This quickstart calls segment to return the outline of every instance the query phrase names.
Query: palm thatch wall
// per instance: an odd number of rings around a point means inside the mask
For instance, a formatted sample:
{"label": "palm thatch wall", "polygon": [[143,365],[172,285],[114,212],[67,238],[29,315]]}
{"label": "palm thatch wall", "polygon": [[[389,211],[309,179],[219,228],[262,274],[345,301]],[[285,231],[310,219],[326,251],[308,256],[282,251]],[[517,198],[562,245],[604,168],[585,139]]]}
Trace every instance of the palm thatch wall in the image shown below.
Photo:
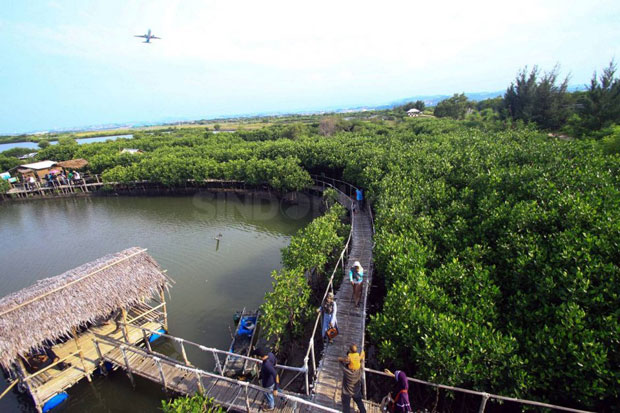
{"label": "palm thatch wall", "polygon": [[114,311],[120,308],[129,308],[143,299],[148,299],[160,289],[169,286],[170,281],[153,258],[148,255],[144,249],[133,247],[115,254],[108,255],[57,276],[41,280],[29,287],[0,299],[0,364],[6,368],[20,355],[24,355],[32,349],[37,348],[47,339],[54,340],[71,334],[72,328],[85,325],[108,317]]}

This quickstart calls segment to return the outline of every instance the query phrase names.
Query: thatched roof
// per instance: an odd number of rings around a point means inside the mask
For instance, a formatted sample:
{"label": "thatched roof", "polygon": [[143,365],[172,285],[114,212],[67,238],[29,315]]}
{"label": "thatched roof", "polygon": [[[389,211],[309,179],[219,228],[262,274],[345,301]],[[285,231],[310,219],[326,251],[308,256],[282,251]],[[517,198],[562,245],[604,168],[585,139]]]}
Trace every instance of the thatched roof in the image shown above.
{"label": "thatched roof", "polygon": [[88,165],[88,161],[84,159],[78,158],[80,159],[74,159],[66,161],[58,162],[58,166],[59,165],[66,169],[80,169],[85,167]]}
{"label": "thatched roof", "polygon": [[54,340],[70,334],[73,327],[82,326],[108,316],[119,308],[128,308],[136,304],[143,298],[149,298],[161,288],[168,287],[170,281],[155,261],[142,249],[135,247],[113,254],[108,255],[57,276],[40,280],[33,285],[0,299],[0,364],[6,367],[20,355],[24,355],[32,349],[37,348],[47,339]]}

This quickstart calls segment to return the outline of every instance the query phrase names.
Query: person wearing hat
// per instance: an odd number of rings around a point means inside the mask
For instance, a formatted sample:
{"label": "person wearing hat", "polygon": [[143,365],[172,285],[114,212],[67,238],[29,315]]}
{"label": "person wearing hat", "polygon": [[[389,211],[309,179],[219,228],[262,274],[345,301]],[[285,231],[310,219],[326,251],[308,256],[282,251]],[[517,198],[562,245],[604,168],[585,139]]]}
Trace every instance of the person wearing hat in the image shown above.
{"label": "person wearing hat", "polygon": [[362,267],[359,261],[355,261],[349,272],[349,277],[353,291],[353,300],[358,308],[360,303],[362,293],[363,279],[364,272]]}
{"label": "person wearing hat", "polygon": [[256,349],[255,354],[258,358],[262,360],[262,365],[260,373],[261,384],[265,389],[264,395],[266,404],[262,411],[270,411],[275,409],[275,401],[274,397],[277,396],[279,377],[276,370],[276,360],[275,355],[271,352],[267,352],[264,348],[260,347]]}
{"label": "person wearing hat", "polygon": [[322,337],[325,339],[329,339],[329,343],[333,343],[333,339],[328,337],[327,331],[332,328],[337,328],[337,305],[335,301],[333,292],[329,292],[327,295],[325,300],[321,306],[318,310],[320,313],[322,310]]}
{"label": "person wearing hat", "polygon": [[[360,363],[358,368],[354,368],[352,361],[348,353],[347,357],[339,357],[338,360],[343,372],[343,378],[341,395],[342,399],[342,409],[343,413],[349,413],[351,399],[353,399],[358,407],[360,413],[367,413],[363,403],[361,388],[362,375],[364,362],[363,358],[358,359]],[[357,347],[353,344],[348,351],[357,350]]]}

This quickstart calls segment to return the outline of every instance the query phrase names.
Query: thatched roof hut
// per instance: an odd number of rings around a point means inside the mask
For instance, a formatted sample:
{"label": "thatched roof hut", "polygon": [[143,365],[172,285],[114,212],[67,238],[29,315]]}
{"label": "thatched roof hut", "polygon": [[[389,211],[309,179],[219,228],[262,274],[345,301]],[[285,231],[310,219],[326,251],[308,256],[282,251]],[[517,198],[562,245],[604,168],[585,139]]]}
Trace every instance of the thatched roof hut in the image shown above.
{"label": "thatched roof hut", "polygon": [[81,169],[87,166],[88,165],[88,161],[84,159],[78,158],[79,159],[75,159],[59,162],[58,161],[58,165],[62,166],[65,169]]}
{"label": "thatched roof hut", "polygon": [[128,309],[142,300],[149,298],[162,289],[169,286],[169,279],[152,257],[147,254],[145,249],[134,247],[115,254],[108,255],[57,276],[40,280],[33,285],[0,299],[0,364],[7,368],[20,355],[25,355],[33,349],[40,347],[45,340],[53,340],[70,335],[73,328],[85,325],[109,317],[112,312],[120,308]]}

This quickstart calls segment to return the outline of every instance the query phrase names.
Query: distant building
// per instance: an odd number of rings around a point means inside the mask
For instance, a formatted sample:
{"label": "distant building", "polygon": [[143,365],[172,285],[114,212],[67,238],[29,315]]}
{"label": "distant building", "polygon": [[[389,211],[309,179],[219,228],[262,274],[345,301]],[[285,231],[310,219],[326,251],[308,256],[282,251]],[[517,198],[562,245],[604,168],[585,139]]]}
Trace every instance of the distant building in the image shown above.
{"label": "distant building", "polygon": [[407,110],[407,115],[410,117],[416,117],[421,115],[422,113],[421,111],[415,108],[414,108]]}
{"label": "distant building", "polygon": [[143,153],[143,151],[139,149],[125,148],[121,151],[121,153],[138,154]]}

